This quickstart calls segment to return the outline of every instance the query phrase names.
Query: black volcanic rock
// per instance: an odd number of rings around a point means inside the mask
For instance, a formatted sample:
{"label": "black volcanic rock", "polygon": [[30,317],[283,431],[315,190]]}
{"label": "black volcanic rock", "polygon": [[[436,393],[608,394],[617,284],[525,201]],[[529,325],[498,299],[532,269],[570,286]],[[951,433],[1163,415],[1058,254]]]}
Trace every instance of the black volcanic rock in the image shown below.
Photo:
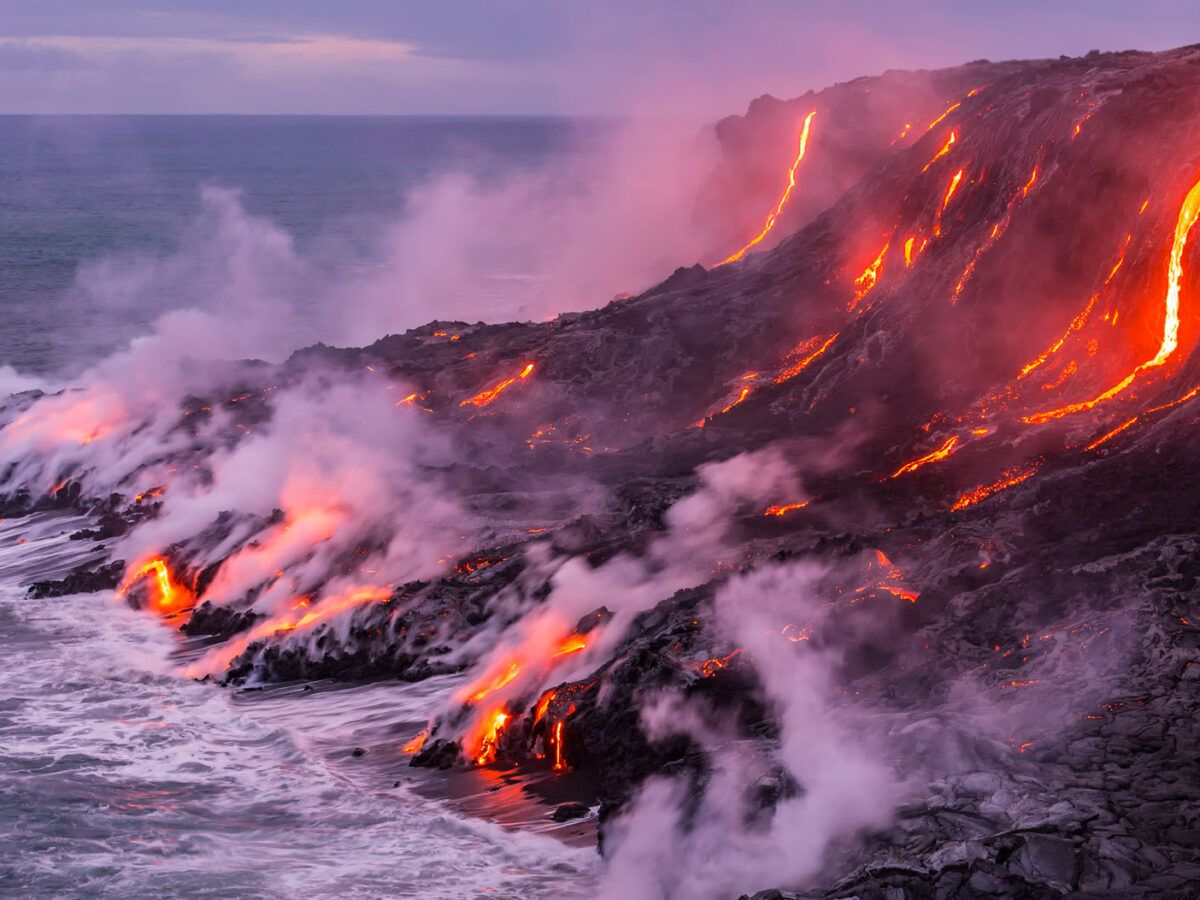
{"label": "black volcanic rock", "polygon": [[80,568],[60,580],[36,581],[29,586],[28,593],[32,598],[48,598],[65,596],[80,593],[90,593],[115,589],[120,583],[125,567],[124,561],[117,560],[92,569]]}

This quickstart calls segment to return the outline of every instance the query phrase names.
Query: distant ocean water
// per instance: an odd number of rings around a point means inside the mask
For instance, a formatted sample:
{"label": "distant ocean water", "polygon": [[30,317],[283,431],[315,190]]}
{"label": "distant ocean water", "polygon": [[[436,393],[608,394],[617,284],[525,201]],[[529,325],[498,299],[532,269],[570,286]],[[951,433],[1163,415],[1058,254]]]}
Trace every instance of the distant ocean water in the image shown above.
{"label": "distant ocean water", "polygon": [[104,356],[144,330],[162,311],[161,305],[101,310],[71,288],[79,266],[122,253],[171,253],[199,212],[202,187],[214,185],[239,190],[245,210],[287,230],[301,252],[331,236],[351,252],[371,221],[393,219],[403,211],[410,191],[441,173],[464,173],[486,181],[517,172],[546,172],[579,147],[581,122],[562,118],[129,116],[4,117],[0,120],[0,363],[34,374],[79,368]]}

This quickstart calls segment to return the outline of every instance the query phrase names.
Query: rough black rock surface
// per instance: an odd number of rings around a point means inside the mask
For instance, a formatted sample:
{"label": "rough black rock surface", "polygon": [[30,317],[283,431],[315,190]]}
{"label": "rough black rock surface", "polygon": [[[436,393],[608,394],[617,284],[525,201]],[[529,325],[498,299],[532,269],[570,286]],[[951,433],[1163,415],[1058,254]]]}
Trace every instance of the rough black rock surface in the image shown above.
{"label": "rough black rock surface", "polygon": [[81,568],[58,580],[37,581],[31,584],[27,590],[32,598],[46,598],[66,596],[79,593],[90,593],[115,589],[120,583],[125,567],[124,561],[116,560],[93,569]]}

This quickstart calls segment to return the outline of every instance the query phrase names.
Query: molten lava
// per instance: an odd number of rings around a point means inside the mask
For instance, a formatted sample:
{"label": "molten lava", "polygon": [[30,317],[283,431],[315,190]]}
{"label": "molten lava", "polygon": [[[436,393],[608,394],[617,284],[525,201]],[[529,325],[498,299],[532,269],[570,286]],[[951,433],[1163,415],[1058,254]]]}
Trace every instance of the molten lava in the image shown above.
{"label": "molten lava", "polygon": [[960,168],[955,174],[952,179],[936,215],[933,230],[934,237],[940,236],[942,218],[947,207],[958,188],[964,174],[964,169]]}
{"label": "molten lava", "polygon": [[847,311],[852,312],[866,295],[872,290],[877,282],[890,242],[890,237],[884,243],[878,254],[862,273],[854,282],[854,295],[847,307]]}
{"label": "molten lava", "polygon": [[467,697],[469,702],[477,702],[511,682],[520,672],[520,663],[512,662],[506,670],[485,687],[479,688]]}
{"label": "molten lava", "polygon": [[504,728],[510,719],[510,715],[502,708],[492,713],[487,721],[487,726],[479,743],[479,747],[474,761],[477,766],[488,765],[497,758],[499,738]]}
{"label": "molten lava", "polygon": [[1024,417],[1023,421],[1030,424],[1039,424],[1074,413],[1088,410],[1116,396],[1128,388],[1141,373],[1163,365],[1177,349],[1180,320],[1179,307],[1183,253],[1192,231],[1200,215],[1200,181],[1197,181],[1186,196],[1178,214],[1168,266],[1168,287],[1164,301],[1163,335],[1157,352],[1154,357],[1139,365],[1118,384],[1092,399]]}
{"label": "molten lava", "polygon": [[957,139],[956,132],[951,131],[946,142],[930,160],[926,163],[921,172],[924,173],[938,160],[950,152]]}
{"label": "molten lava", "polygon": [[806,369],[809,365],[825,353],[838,337],[838,332],[822,339],[819,335],[809,339],[797,346],[788,357],[800,356],[796,360],[790,363],[773,379],[776,384],[782,383],[796,376]]}
{"label": "molten lava", "polygon": [[559,720],[555,724],[553,732],[552,741],[555,752],[555,760],[553,765],[554,771],[564,771],[566,767],[562,755],[562,743],[563,721]]}
{"label": "molten lava", "polygon": [[504,391],[515,383],[528,378],[534,370],[534,363],[529,362],[519,374],[504,380],[492,387],[459,402],[459,407],[471,405],[479,409],[489,405]]}
{"label": "molten lava", "polygon": [[807,507],[811,501],[805,501],[797,502],[781,505],[772,505],[767,507],[761,515],[765,516],[781,517],[789,512]]}
{"label": "molten lava", "polygon": [[549,690],[542,696],[537,705],[535,711],[534,723],[535,725],[542,720],[546,713],[550,704],[557,695],[557,691],[553,690]]}
{"label": "molten lava", "polygon": [[699,667],[700,674],[704,677],[710,677],[726,667],[743,652],[743,648],[738,648],[723,657],[711,658],[702,662]]}
{"label": "molten lava", "polygon": [[402,752],[412,754],[419,752],[423,747],[428,737],[428,731],[422,731],[412,739],[402,748]]}
{"label": "molten lava", "polygon": [[191,605],[194,598],[191,592],[175,580],[165,559],[156,557],[143,564],[135,570],[127,574],[117,593],[122,597],[137,582],[147,578],[153,586],[153,608],[163,614],[175,613]]}
{"label": "molten lava", "polygon": [[564,639],[559,645],[554,654],[555,658],[561,657],[581,651],[587,647],[587,640],[583,635],[573,634]]}
{"label": "molten lava", "polygon": [[804,119],[800,134],[798,152],[788,172],[787,185],[773,209],[768,215],[760,232],[739,250],[722,261],[718,266],[723,266],[738,261],[752,248],[761,242],[774,228],[780,214],[787,203],[796,185],[796,172],[806,153],[812,121],[816,114],[816,110],[812,110]]}
{"label": "molten lava", "polygon": [[910,462],[903,465],[889,477],[894,478],[913,472],[926,465],[946,458],[954,452],[958,445],[958,435],[953,435],[944,442],[942,446]]}
{"label": "molten lava", "polygon": [[998,492],[1021,483],[1030,478],[1038,471],[1039,467],[1036,463],[1011,467],[1005,470],[997,480],[991,483],[979,486],[961,495],[951,507],[951,511],[959,511],[975,505],[987,499]]}
{"label": "molten lava", "polygon": [[705,428],[708,422],[718,416],[728,412],[735,407],[744,402],[751,392],[751,388],[747,386],[741,388],[737,397],[720,409],[707,414],[702,418],[693,423],[693,427]]}

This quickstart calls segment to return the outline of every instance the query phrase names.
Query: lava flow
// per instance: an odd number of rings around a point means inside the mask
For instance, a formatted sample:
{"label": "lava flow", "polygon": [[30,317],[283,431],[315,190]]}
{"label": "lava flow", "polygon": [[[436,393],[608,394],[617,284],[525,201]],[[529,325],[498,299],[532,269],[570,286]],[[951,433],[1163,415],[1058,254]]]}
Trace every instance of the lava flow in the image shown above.
{"label": "lava flow", "polygon": [[774,383],[779,384],[791,379],[803,372],[808,366],[825,353],[838,337],[838,332],[826,337],[815,336],[803,342],[788,354],[791,360],[774,378]]}
{"label": "lava flow", "polygon": [[459,402],[459,407],[471,405],[479,409],[489,405],[504,391],[515,383],[528,378],[534,370],[534,363],[530,362],[517,375],[504,380],[492,387]]}
{"label": "lava flow", "polygon": [[152,586],[152,607],[158,612],[165,615],[176,613],[190,606],[194,599],[191,591],[176,581],[166,560],[156,556],[127,574],[117,592],[118,596],[125,596],[132,586],[142,580],[147,580]]}
{"label": "lava flow", "polygon": [[949,438],[938,448],[901,466],[889,477],[894,478],[915,471],[928,464],[945,459],[953,453],[958,445],[958,436],[954,435]]}
{"label": "lava flow", "polygon": [[1031,478],[1039,469],[1038,464],[1029,464],[1010,467],[1004,471],[998,479],[993,482],[974,488],[962,494],[951,506],[951,511],[956,512],[978,504],[999,492],[1019,484]]}
{"label": "lava flow", "polygon": [[1155,356],[1139,365],[1121,381],[1113,387],[1092,399],[1024,417],[1026,423],[1039,424],[1071,414],[1089,410],[1121,393],[1130,386],[1139,375],[1149,370],[1164,365],[1177,348],[1180,320],[1179,308],[1183,253],[1190,235],[1200,215],[1200,181],[1197,181],[1185,197],[1177,219],[1168,265],[1168,286],[1164,301],[1163,333],[1159,348]]}
{"label": "lava flow", "polygon": [[854,283],[854,294],[847,307],[847,311],[853,312],[860,302],[875,286],[886,255],[890,245],[890,238],[888,238],[874,259],[858,277]]}
{"label": "lava flow", "polygon": [[942,218],[946,209],[957,190],[964,174],[964,169],[960,168],[953,177],[937,212],[934,223],[933,230],[933,234],[936,238],[941,235]]}
{"label": "lava flow", "polygon": [[957,136],[955,131],[951,131],[946,142],[937,152],[925,165],[921,171],[923,175],[926,171],[939,159],[948,154],[957,140]]}
{"label": "lava flow", "polygon": [[806,154],[812,120],[816,114],[816,110],[812,110],[804,119],[800,134],[798,152],[788,171],[787,184],[784,190],[773,209],[768,215],[760,232],[738,251],[721,261],[718,265],[723,266],[738,261],[752,248],[762,242],[775,226],[796,185],[796,172]]}
{"label": "lava flow", "polygon": [[478,742],[478,748],[474,760],[475,765],[480,766],[488,765],[496,760],[497,756],[500,736],[511,717],[509,713],[503,709],[495,710],[488,718],[486,726]]}

